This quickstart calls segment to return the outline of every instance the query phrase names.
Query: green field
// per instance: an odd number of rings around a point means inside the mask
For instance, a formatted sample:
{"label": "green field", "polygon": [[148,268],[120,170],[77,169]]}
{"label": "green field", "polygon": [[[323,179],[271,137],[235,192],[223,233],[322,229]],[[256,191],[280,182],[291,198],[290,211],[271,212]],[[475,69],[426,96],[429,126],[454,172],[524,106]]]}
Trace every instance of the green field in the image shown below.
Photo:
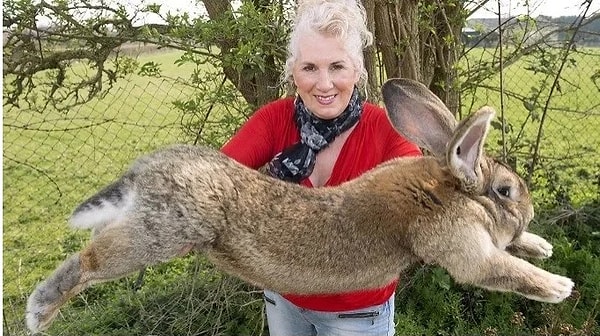
{"label": "green field", "polygon": [[[48,111],[42,114],[37,112],[10,108],[4,110],[4,133],[3,244],[4,248],[3,263],[5,326],[13,334],[25,334],[23,327],[24,302],[35,284],[45,277],[61,261],[68,255],[81,248],[89,236],[89,232],[78,232],[69,229],[66,220],[77,204],[120,174],[135,157],[167,144],[189,140],[183,138],[180,125],[181,113],[170,103],[175,99],[188,97],[192,94],[190,88],[161,79],[133,75],[119,83],[107,97],[94,101],[65,113]],[[177,67],[173,63],[179,53],[156,53],[140,61],[152,61],[163,64],[163,76],[174,76],[191,73],[190,67]]]}
{"label": "green field", "polygon": [[[43,279],[66,257],[83,246],[89,238],[89,233],[69,229],[66,220],[77,204],[120,174],[135,157],[170,143],[194,141],[191,137],[182,133],[181,124],[187,117],[172,104],[173,100],[191,97],[193,92],[190,87],[160,78],[132,75],[120,82],[108,96],[66,113],[47,111],[43,113],[14,108],[4,108],[3,219],[3,277],[4,335],[26,335],[23,318],[26,300],[36,284]],[[222,276],[200,258],[188,257],[172,263],[150,269],[144,286],[137,293],[131,290],[135,275],[119,281],[95,286],[68,304],[49,332],[53,335],[106,334],[115,335],[162,334],[193,335],[214,327],[216,318],[225,311],[236,316],[238,326],[246,323],[257,329],[237,331],[241,334],[263,330],[260,295],[232,279]],[[560,173],[558,183],[568,183],[574,197],[582,200],[595,196],[593,173],[598,174],[600,140],[600,93],[587,75],[600,68],[600,61],[593,56],[578,56],[577,66],[566,69],[562,93],[554,95],[542,137],[542,155],[544,167],[551,169],[570,166]],[[527,120],[528,113],[519,100],[509,98],[504,104],[504,114],[514,130],[508,136],[515,139],[523,124],[522,142],[535,140],[539,122]],[[510,65],[506,72],[506,87],[527,96],[541,78],[539,74],[532,77],[523,70],[524,63]],[[163,64],[163,76],[186,79],[194,70],[193,65],[180,67],[173,64],[179,52],[167,52],[143,56],[139,62],[152,61]],[[487,104],[499,108],[498,94],[490,90],[479,90],[472,106]],[[487,145],[491,152],[498,152],[499,131],[493,131]],[[536,190],[535,198],[547,198],[547,191]],[[532,148],[530,144],[515,151],[523,155]],[[218,307],[211,300],[216,297],[221,300]],[[549,174],[540,174],[539,179],[548,179]],[[208,320],[201,320],[193,314],[206,316]],[[197,282],[193,276],[199,274],[203,280]],[[226,292],[223,283],[231,284]]]}

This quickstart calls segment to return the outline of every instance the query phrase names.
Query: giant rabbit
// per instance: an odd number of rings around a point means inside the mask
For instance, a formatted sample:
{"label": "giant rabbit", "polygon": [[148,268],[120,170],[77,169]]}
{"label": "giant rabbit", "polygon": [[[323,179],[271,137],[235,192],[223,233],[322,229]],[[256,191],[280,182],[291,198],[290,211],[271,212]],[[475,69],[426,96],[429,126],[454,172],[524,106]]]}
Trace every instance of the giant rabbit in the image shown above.
{"label": "giant rabbit", "polygon": [[535,300],[557,303],[569,296],[574,284],[569,278],[550,273],[518,257],[546,258],[552,254],[552,246],[544,239],[525,230],[535,214],[525,182],[507,166],[483,154],[483,144],[495,111],[485,106],[458,124],[441,100],[420,83],[405,79],[389,79],[381,89],[390,121],[402,135],[434,155],[421,157],[401,158],[386,162],[356,179],[338,186],[312,189],[274,179],[242,165],[213,149],[197,146],[179,145],[160,150],[137,160],[124,175],[76,207],[70,221],[74,227],[94,229],[93,239],[83,250],[71,256],[34,290],[29,299],[26,314],[28,328],[34,332],[46,329],[66,301],[92,284],[122,277],[150,265],[165,262],[194,250],[202,252],[221,269],[254,285],[284,293],[330,293],[381,287],[389,283],[411,264],[422,262],[442,266],[458,282],[491,290],[513,292]]}

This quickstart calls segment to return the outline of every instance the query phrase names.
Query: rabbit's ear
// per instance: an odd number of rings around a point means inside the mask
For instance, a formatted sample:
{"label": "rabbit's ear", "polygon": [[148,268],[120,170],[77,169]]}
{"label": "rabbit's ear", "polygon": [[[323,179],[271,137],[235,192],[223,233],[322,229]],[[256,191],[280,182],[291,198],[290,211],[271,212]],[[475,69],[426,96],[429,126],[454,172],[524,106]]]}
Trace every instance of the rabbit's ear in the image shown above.
{"label": "rabbit's ear", "polygon": [[400,78],[395,78],[387,80],[382,87],[382,94],[389,118],[396,130],[410,141],[431,152],[434,156],[443,158],[446,152],[446,146],[452,136],[457,123],[455,118],[442,101],[422,83],[412,80]]}
{"label": "rabbit's ear", "polygon": [[455,132],[447,147],[446,160],[452,174],[460,180],[463,187],[466,191],[480,190],[483,185],[484,180],[481,169],[480,163],[483,152],[484,141],[490,126],[490,122],[494,116],[495,112],[491,107],[483,107],[460,123]]}

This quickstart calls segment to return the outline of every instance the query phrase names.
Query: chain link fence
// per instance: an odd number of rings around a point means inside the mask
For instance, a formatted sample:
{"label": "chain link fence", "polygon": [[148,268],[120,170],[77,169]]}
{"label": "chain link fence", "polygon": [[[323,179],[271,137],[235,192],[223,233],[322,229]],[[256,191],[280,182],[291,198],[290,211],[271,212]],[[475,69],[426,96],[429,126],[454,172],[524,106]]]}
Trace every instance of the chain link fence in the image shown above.
{"label": "chain link fence", "polygon": [[[88,239],[88,233],[74,232],[67,227],[66,219],[78,203],[118,176],[135,157],[168,144],[195,141],[189,134],[183,131],[187,116],[173,104],[174,100],[192,98],[195,92],[171,79],[131,75],[105,97],[65,112],[47,111],[43,113],[28,108],[25,101],[20,108],[5,106],[3,114],[3,170],[4,246],[3,329],[5,335],[24,335],[24,305],[35,284],[68,255],[80,249]],[[588,73],[581,73],[579,78],[573,77],[556,95],[561,95],[569,91],[569,101],[556,99],[550,102],[544,128],[540,165],[545,177],[543,185],[547,188],[577,188],[581,200],[598,197],[600,150],[600,89]],[[507,72],[506,85],[526,96],[531,94],[533,77],[516,77]],[[508,115],[508,120],[516,133],[528,114],[524,112],[522,116]],[[600,70],[600,57],[584,58],[593,64],[580,65],[586,69]],[[171,75],[184,81],[189,74],[177,67]],[[540,121],[531,123],[531,135],[535,139]],[[531,143],[519,150],[530,152],[535,144]],[[499,152],[501,147],[491,141],[488,145]],[[482,93],[478,100],[484,101],[489,93]],[[176,53],[168,51],[167,56],[175,59]]]}
{"label": "chain link fence", "polygon": [[3,299],[4,335],[25,335],[24,320],[24,304],[34,285],[46,276],[39,272],[47,273],[68,255],[80,249],[88,239],[89,232],[74,232],[68,228],[67,218],[78,203],[121,174],[136,157],[171,143],[191,142],[182,131],[181,120],[182,116],[172,103],[176,99],[189,99],[192,93],[183,86],[175,84],[173,80],[158,78],[133,76],[125,80],[105,97],[74,108],[66,112],[47,110],[42,113],[26,108],[27,102],[22,103],[21,108],[5,107],[3,114],[3,196],[4,292]]}

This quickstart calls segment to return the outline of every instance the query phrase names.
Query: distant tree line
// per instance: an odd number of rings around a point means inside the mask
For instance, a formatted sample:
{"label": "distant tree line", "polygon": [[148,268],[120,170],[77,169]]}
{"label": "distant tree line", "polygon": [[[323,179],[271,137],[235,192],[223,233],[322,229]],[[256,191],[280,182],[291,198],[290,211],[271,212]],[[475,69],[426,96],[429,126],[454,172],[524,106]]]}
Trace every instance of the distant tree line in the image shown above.
{"label": "distant tree line", "polygon": [[569,16],[555,17],[544,16],[532,17],[522,16],[503,18],[478,18],[468,19],[462,31],[462,42],[468,47],[496,47],[500,41],[500,33],[504,35],[503,44],[510,44],[514,41],[513,36],[529,36],[534,41],[561,47],[566,43],[572,43],[578,46],[600,46],[600,13],[587,17]]}
{"label": "distant tree line", "polygon": [[[597,13],[584,20],[581,27],[577,32],[574,39],[577,44],[582,43],[589,46],[600,46],[600,13]],[[570,38],[570,27],[580,19],[576,16],[563,16],[558,18],[546,17],[538,18],[538,20],[542,19],[547,22],[556,24],[560,29],[557,33],[560,40],[565,40]]]}

